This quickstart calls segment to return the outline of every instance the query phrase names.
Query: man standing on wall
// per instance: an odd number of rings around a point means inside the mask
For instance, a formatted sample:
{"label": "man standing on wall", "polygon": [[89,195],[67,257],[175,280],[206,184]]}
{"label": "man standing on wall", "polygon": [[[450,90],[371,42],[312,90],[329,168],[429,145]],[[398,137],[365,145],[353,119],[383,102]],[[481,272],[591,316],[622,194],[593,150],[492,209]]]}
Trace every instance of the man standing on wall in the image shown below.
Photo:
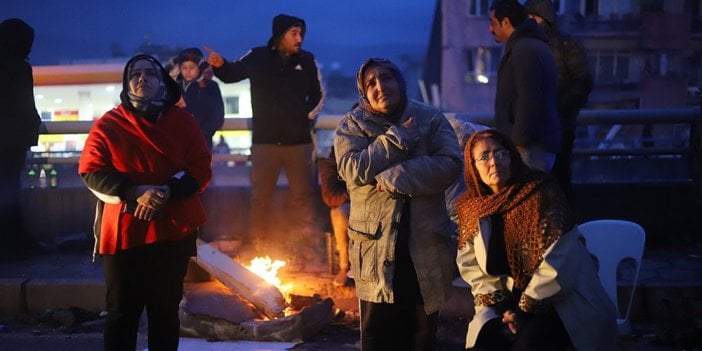
{"label": "man standing on wall", "polygon": [[547,172],[551,171],[561,144],[561,129],[556,109],[556,66],[554,58],[547,43],[548,39],[543,31],[532,18],[528,18],[523,6],[516,0],[497,0],[491,8],[489,30],[496,40],[506,45],[505,51],[499,65],[495,107],[495,122],[496,128],[509,136],[516,145],[523,159],[530,167]]}
{"label": "man standing on wall", "polygon": [[273,19],[272,34],[267,45],[254,48],[236,62],[228,62],[219,54],[206,47],[209,54],[208,61],[214,68],[214,75],[225,83],[237,82],[246,79],[250,79],[253,114],[251,158],[252,165],[251,174],[252,193],[249,218],[250,236],[256,251],[263,251],[263,244],[271,239],[267,224],[274,190],[281,168],[285,168],[293,209],[297,211],[289,217],[297,222],[289,224],[296,233],[288,236],[292,242],[286,243],[287,251],[298,252],[293,258],[303,263],[320,258],[321,231],[316,228],[313,194],[316,177],[313,161],[314,149],[311,137],[311,126],[322,105],[322,92],[319,72],[313,54],[300,48],[306,32],[305,20],[280,13]]}

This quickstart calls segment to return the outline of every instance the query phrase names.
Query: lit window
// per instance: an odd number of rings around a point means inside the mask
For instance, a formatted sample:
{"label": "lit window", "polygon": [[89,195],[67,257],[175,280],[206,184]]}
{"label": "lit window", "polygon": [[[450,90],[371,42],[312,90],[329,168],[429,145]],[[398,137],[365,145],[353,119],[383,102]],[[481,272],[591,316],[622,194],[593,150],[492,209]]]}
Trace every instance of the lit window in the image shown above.
{"label": "lit window", "polygon": [[496,72],[498,67],[502,48],[498,47],[487,48],[481,47],[469,48],[466,51],[466,59],[467,69],[465,78],[466,82],[486,84],[493,78],[496,76]]}

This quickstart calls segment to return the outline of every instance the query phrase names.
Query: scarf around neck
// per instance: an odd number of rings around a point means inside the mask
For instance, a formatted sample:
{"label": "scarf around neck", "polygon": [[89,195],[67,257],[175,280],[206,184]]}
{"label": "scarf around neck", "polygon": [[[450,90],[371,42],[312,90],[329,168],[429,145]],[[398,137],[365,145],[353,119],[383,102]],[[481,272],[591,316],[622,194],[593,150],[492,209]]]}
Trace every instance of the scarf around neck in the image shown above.
{"label": "scarf around neck", "polygon": [[565,197],[556,182],[545,174],[532,173],[523,181],[512,184],[496,194],[478,195],[474,192],[466,192],[460,198],[457,205],[459,220],[459,228],[458,249],[463,248],[469,242],[473,241],[479,232],[479,219],[492,216],[501,216],[504,221],[504,232],[500,233],[494,232],[489,235],[504,235],[505,247],[511,274],[517,288],[524,289],[542,260],[544,252],[562,235],[572,228],[573,224]]}

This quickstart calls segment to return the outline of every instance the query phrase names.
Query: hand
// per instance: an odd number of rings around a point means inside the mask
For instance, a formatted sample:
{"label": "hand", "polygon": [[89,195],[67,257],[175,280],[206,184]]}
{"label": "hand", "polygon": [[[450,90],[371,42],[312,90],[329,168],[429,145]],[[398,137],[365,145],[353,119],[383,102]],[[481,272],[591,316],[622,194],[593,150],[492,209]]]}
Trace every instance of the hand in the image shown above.
{"label": "hand", "polygon": [[142,220],[149,221],[154,218],[154,216],[167,202],[169,198],[169,188],[166,186],[157,186],[144,185],[137,187],[137,206],[134,212],[135,217]]}
{"label": "hand", "polygon": [[516,313],[512,310],[508,310],[503,313],[502,323],[507,324],[507,325],[509,329],[512,334],[517,334],[519,331],[519,324],[520,322]]}
{"label": "hand", "polygon": [[382,192],[386,191],[385,190],[381,183],[376,183],[376,187],[375,187],[377,191]]}
{"label": "hand", "polygon": [[224,60],[221,55],[213,50],[207,46],[203,46],[203,47],[208,54],[208,58],[207,59],[209,64],[216,68],[220,67],[224,64]]}
{"label": "hand", "polygon": [[177,103],[175,105],[181,108],[186,108],[187,106],[187,104],[182,96],[181,97]]}

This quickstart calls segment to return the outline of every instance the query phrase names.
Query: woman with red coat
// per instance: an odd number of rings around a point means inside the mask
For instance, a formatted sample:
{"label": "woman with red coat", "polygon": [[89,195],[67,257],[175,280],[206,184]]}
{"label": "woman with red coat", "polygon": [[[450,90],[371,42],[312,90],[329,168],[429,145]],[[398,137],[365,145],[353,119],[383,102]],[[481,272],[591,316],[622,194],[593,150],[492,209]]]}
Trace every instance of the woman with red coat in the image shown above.
{"label": "woman with red coat", "polygon": [[128,61],[124,71],[121,104],[96,121],[89,134],[79,162],[79,172],[86,185],[98,198],[97,214],[95,224],[96,250],[103,258],[107,293],[106,304],[108,314],[104,334],[105,350],[135,350],[137,331],[142,310],[146,308],[148,319],[148,350],[177,350],[179,334],[178,306],[183,294],[183,282],[189,258],[196,254],[195,240],[198,227],[206,221],[206,215],[197,194],[203,191],[211,179],[211,155],[194,117],[186,111],[173,105],[180,99],[180,89],[157,60],[148,55],[137,55]]}

